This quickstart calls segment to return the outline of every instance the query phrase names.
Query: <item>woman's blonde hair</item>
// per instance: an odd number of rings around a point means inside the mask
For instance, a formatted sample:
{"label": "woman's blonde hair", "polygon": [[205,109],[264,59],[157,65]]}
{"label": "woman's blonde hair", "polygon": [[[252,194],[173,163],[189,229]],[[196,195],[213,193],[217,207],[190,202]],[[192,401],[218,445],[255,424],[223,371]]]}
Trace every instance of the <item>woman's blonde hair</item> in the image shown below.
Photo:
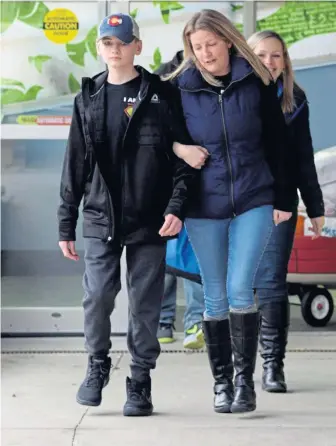
{"label": "woman's blonde hair", "polygon": [[271,76],[267,69],[253,52],[247,43],[244,37],[231,22],[223,14],[218,11],[209,9],[204,9],[199,12],[194,14],[185,26],[183,32],[184,60],[176,70],[164,78],[171,79],[176,77],[185,70],[193,63],[197,67],[205,81],[212,85],[222,85],[219,81],[200,65],[195,56],[192,47],[190,39],[191,34],[199,30],[206,30],[212,32],[225,41],[232,44],[231,52],[235,53],[247,60],[255,72],[261,79],[265,85],[270,84]]}
{"label": "woman's blonde hair", "polygon": [[281,36],[275,32],[270,30],[264,30],[253,34],[247,41],[253,51],[254,51],[258,44],[265,39],[270,38],[275,38],[281,43],[283,51],[284,63],[284,69],[282,74],[283,78],[283,92],[281,104],[283,112],[291,113],[295,109],[294,87],[295,83],[294,74],[291,61],[289,55],[287,47],[285,42]]}

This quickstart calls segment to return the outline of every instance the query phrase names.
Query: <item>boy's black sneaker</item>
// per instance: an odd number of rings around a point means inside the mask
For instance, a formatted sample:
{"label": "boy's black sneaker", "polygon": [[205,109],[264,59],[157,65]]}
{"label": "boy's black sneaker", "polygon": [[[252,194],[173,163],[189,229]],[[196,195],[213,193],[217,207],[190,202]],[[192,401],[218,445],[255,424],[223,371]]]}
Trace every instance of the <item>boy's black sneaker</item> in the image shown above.
{"label": "boy's black sneaker", "polygon": [[134,380],[127,377],[126,380],[126,384],[127,400],[124,406],[123,412],[124,416],[150,416],[153,412],[153,408],[151,396],[151,382],[150,378],[145,382],[139,382]]}
{"label": "boy's black sneaker", "polygon": [[108,384],[109,380],[109,376],[111,365],[111,360],[108,356],[100,357],[89,356],[87,372],[86,376],[77,393],[76,399],[79,404],[89,406],[100,406],[102,399],[102,389]]}

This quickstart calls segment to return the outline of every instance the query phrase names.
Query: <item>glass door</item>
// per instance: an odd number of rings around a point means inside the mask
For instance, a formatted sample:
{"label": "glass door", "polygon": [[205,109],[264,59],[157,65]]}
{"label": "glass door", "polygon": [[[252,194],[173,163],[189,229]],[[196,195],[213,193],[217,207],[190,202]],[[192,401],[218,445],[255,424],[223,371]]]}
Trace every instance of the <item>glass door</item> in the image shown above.
{"label": "glass door", "polygon": [[[2,333],[12,334],[19,333],[82,333],[83,329],[81,278],[84,270],[81,218],[78,223],[77,246],[81,259],[77,264],[63,258],[58,246],[57,213],[61,168],[71,119],[74,96],[80,90],[81,77],[93,75],[105,69],[98,58],[95,45],[98,24],[107,12],[107,2],[96,1],[42,2],[27,2],[5,1],[1,3],[2,72],[1,87],[1,224]],[[127,301],[124,285],[118,299],[112,322],[112,332],[125,333],[127,325]]]}
{"label": "glass door", "polygon": [[[6,126],[5,137],[2,141],[2,170],[1,203],[2,227],[1,235],[2,291],[2,333],[81,333],[83,321],[81,305],[82,295],[81,278],[84,270],[82,232],[82,217],[78,222],[77,239],[76,246],[80,256],[80,261],[76,263],[65,260],[58,247],[58,233],[56,213],[59,199],[59,185],[68,127],[44,129],[40,134],[38,127],[32,136],[23,127],[15,128]],[[113,319],[113,332],[126,332],[127,298],[124,284],[123,291],[119,297]]]}

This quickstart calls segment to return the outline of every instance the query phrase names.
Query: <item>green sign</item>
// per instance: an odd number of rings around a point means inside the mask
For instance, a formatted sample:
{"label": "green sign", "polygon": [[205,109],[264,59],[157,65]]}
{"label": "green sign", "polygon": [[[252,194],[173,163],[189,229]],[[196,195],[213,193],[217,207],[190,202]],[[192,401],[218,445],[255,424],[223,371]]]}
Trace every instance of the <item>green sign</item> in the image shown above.
{"label": "green sign", "polygon": [[320,34],[326,34],[336,32],[336,2],[287,2],[275,13],[257,22],[257,30],[272,30],[280,34],[289,45],[308,37]]}

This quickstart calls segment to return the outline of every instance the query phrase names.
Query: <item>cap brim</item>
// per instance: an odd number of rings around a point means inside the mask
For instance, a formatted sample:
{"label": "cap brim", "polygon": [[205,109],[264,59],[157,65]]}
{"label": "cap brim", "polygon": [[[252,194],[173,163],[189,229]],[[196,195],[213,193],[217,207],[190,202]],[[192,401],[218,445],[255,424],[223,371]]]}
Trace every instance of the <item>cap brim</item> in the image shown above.
{"label": "cap brim", "polygon": [[100,35],[97,40],[99,41],[105,38],[110,38],[115,37],[119,39],[122,42],[126,44],[130,44],[135,38],[136,37],[132,36],[131,40],[122,38],[116,34],[105,33],[105,34]]}

